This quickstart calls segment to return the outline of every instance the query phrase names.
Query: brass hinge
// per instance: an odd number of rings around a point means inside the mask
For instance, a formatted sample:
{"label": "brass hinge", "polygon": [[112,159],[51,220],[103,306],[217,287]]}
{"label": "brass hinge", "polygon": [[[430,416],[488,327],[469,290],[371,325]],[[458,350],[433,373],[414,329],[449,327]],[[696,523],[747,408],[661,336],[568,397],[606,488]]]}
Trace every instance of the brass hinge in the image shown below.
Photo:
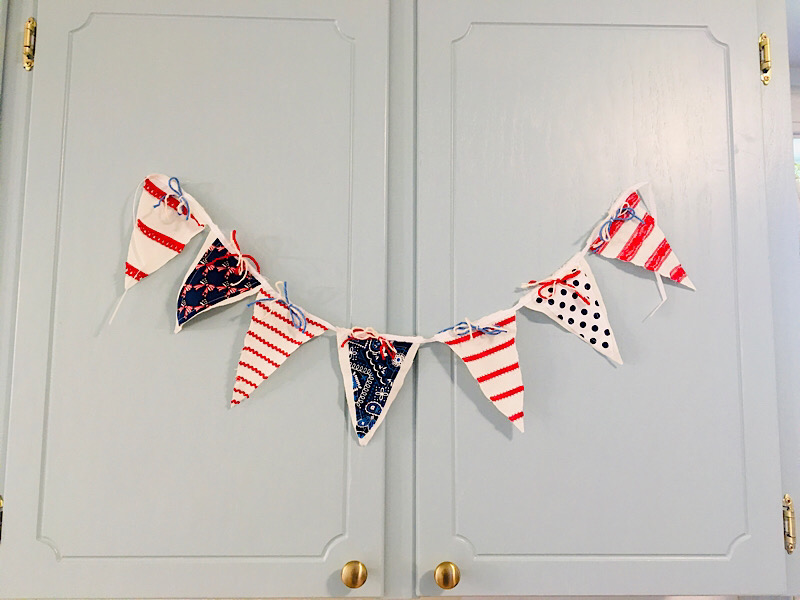
{"label": "brass hinge", "polygon": [[31,16],[27,21],[25,25],[23,41],[23,48],[22,52],[23,56],[23,68],[28,71],[32,70],[34,63],[37,21]]}
{"label": "brass hinge", "polygon": [[770,40],[766,33],[761,33],[758,41],[760,64],[761,80],[764,85],[768,85],[770,81],[771,77],[770,73],[771,69],[771,63]]}
{"label": "brass hinge", "polygon": [[785,494],[783,498],[783,513],[784,535],[784,543],[787,554],[792,554],[795,548],[795,512],[791,496],[789,494]]}

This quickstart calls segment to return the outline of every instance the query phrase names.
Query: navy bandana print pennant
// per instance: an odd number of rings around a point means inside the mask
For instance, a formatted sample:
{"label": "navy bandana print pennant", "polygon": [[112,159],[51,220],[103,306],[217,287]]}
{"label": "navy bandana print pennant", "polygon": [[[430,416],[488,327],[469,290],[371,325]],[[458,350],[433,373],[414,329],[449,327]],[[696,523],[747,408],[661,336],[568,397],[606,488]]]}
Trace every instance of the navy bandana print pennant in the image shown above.
{"label": "navy bandana print pennant", "polygon": [[260,282],[248,272],[236,254],[232,254],[218,238],[210,245],[187,277],[179,293],[177,304],[177,331],[189,320],[204,311],[215,306],[229,303],[256,292]]}
{"label": "navy bandana print pennant", "polygon": [[391,403],[397,394],[414,359],[419,343],[413,342],[391,341],[392,352],[388,350],[386,342],[379,338],[357,339],[350,338],[340,351],[348,355],[340,357],[346,386],[350,386],[351,390],[346,390],[354,429],[361,445],[366,444],[385,417]]}

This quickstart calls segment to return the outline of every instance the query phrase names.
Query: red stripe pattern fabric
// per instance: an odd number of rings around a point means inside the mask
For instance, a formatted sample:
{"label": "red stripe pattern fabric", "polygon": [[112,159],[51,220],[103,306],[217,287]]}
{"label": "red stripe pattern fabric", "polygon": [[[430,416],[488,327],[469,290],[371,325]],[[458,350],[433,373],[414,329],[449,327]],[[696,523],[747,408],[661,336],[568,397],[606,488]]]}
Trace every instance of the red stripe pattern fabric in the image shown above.
{"label": "red stripe pattern fabric", "polygon": [[462,359],[465,362],[469,362],[480,359],[500,351],[511,346],[515,344],[515,338],[511,338],[502,343],[492,347],[488,349],[477,353],[473,355],[463,356]]}
{"label": "red stripe pattern fabric", "polygon": [[148,275],[130,264],[131,263],[126,262],[125,265],[126,272],[126,276],[131,278],[138,282],[142,279]]}
{"label": "red stripe pattern fabric", "polygon": [[160,200],[166,196],[166,192],[160,188],[148,177],[144,180],[143,188],[150,196],[156,200]]}
{"label": "red stripe pattern fabric", "polygon": [[[146,177],[138,202],[135,221],[130,241],[126,263],[125,290],[142,280],[141,273],[152,274],[173,258],[182,252],[189,241],[204,229],[203,225],[193,218],[185,219],[186,207],[175,198],[166,195],[164,191],[169,189],[169,177],[161,174],[153,174]],[[199,204],[188,194],[184,193],[184,197],[192,208],[203,212]],[[130,269],[129,265],[135,266],[135,270]]]}
{"label": "red stripe pattern fabric", "polygon": [[[246,334],[236,372],[231,404],[236,405],[249,398],[258,386],[278,369],[289,356],[305,342],[324,333],[328,329],[311,315],[306,314],[307,328],[305,333],[292,324],[286,306],[272,302],[257,302],[254,306],[249,329]],[[257,299],[262,300],[276,297],[274,290],[260,287]]]}
{"label": "red stripe pattern fabric", "polygon": [[488,320],[482,319],[476,324],[483,328],[491,325],[504,331],[493,336],[476,329],[470,334],[454,337],[453,331],[440,333],[436,339],[445,343],[460,357],[488,400],[520,430],[524,432],[523,405],[524,388],[516,343],[516,313],[512,310],[492,315]]}
{"label": "red stripe pattern fabric", "polygon": [[628,263],[632,260],[641,248],[645,240],[652,232],[655,226],[655,222],[651,215],[648,214],[643,217],[642,221],[637,227],[633,234],[628,240],[623,248],[620,252],[617,258]]}
{"label": "red stripe pattern fabric", "polygon": [[644,265],[647,270],[653,271],[657,271],[660,269],[664,262],[671,252],[671,248],[666,239],[663,239],[653,253],[648,259]]}
{"label": "red stripe pattern fabric", "polygon": [[592,252],[610,258],[621,260],[644,268],[691,289],[695,289],[657,223],[645,207],[638,192],[634,192],[613,210],[615,214],[618,207],[624,210],[623,214],[636,216],[627,220],[614,220],[608,228],[605,238],[599,235],[590,246]]}
{"label": "red stripe pattern fabric", "polygon": [[685,282],[686,278],[686,274],[685,271],[681,265],[677,265],[670,270],[670,279],[679,283]]}
{"label": "red stripe pattern fabric", "polygon": [[176,253],[176,254],[181,252],[186,245],[148,226],[140,220],[137,221],[137,226],[139,230],[144,236],[169,249]]}
{"label": "red stripe pattern fabric", "polygon": [[623,364],[609,321],[606,308],[597,283],[587,262],[582,254],[574,257],[554,273],[541,281],[551,283],[534,289],[526,296],[525,307],[543,313],[601,353],[615,362]]}

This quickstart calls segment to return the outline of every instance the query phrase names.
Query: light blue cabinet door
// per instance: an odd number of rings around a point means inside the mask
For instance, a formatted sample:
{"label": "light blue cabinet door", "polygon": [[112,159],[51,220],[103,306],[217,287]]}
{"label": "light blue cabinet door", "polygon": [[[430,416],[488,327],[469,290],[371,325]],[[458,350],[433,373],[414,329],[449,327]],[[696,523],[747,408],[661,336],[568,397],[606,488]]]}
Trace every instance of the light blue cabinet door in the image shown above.
{"label": "light blue cabinet door", "polygon": [[338,570],[349,560],[361,560],[370,570],[366,584],[352,595],[382,595],[384,451],[381,432],[366,448],[359,448],[346,417],[342,382],[331,335],[305,344],[243,406],[228,410],[235,370],[251,310],[244,301],[192,322],[179,335],[172,335],[177,287],[201,243],[199,235],[178,258],[129,291],[113,326],[105,323],[120,291],[131,222],[131,196],[139,181],[152,171],[176,175],[225,231],[236,227],[243,250],[256,256],[269,279],[286,279],[294,302],[338,325],[386,326],[385,175],[388,2],[360,1],[211,1],[43,0],[38,3],[39,36],[33,82],[5,488],[5,509],[0,557],[0,595],[6,597],[268,597],[345,595]]}
{"label": "light blue cabinet door", "polygon": [[590,257],[625,364],[619,368],[539,313],[521,311],[517,339],[525,386],[525,434],[520,433],[483,397],[461,361],[444,345],[423,348],[419,360],[417,427],[417,589],[424,595],[438,593],[431,572],[440,561],[451,560],[461,567],[461,582],[452,595],[781,593],[785,584],[780,508],[780,484],[762,136],[756,1],[605,2],[460,1],[421,2],[418,14],[418,231],[418,325],[425,335],[467,317],[474,319],[511,305],[518,282],[547,277],[582,246],[585,237],[620,191],[644,179],[652,182],[661,224],[699,291],[668,285],[669,301],[650,320],[642,321],[659,300],[652,276],[614,261]]}

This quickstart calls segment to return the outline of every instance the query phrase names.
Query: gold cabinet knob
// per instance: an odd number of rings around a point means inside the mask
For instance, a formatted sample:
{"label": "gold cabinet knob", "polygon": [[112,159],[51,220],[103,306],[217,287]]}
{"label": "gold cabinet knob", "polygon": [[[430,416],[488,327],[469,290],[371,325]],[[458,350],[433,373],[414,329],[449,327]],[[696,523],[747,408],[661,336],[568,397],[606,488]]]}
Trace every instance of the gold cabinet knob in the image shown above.
{"label": "gold cabinet knob", "polygon": [[368,574],[367,569],[364,564],[359,561],[353,560],[344,565],[341,571],[341,578],[344,585],[351,589],[360,588],[366,582]]}
{"label": "gold cabinet knob", "polygon": [[447,561],[439,564],[434,571],[434,578],[438,586],[443,589],[449,590],[457,586],[460,580],[460,571],[457,565],[451,562]]}

